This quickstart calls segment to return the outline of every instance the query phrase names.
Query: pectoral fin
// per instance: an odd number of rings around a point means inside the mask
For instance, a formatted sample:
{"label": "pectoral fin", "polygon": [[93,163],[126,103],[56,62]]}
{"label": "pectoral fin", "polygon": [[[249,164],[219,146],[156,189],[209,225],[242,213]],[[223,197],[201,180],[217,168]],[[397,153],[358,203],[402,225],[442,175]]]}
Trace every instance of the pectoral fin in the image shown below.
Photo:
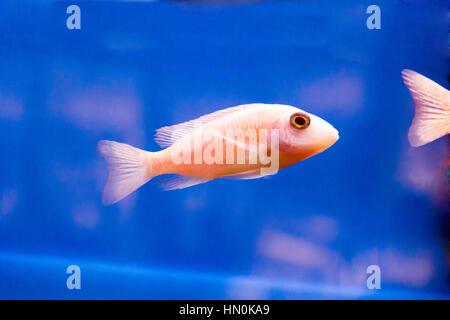
{"label": "pectoral fin", "polygon": [[203,178],[196,178],[188,177],[180,175],[174,175],[174,176],[167,178],[165,178],[161,179],[159,183],[162,188],[166,191],[186,188],[200,184],[210,181],[209,179]]}

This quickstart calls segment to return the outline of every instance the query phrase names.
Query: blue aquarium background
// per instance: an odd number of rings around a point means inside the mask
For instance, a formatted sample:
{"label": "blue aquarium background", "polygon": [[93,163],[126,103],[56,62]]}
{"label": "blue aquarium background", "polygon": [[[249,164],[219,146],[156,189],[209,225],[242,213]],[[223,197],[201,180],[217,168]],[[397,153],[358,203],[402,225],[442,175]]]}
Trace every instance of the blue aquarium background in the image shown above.
{"label": "blue aquarium background", "polygon": [[[368,30],[366,8],[373,2],[317,1],[205,2],[167,1],[20,1],[0,1],[0,299],[420,299],[449,299],[448,248],[448,142],[446,137],[419,148],[410,148],[406,135],[415,110],[413,101],[401,78],[401,69],[409,68],[447,86],[447,3],[443,1],[376,1],[381,10],[381,30]],[[102,139],[114,140],[152,151],[160,150],[152,138],[157,128],[183,122],[223,108],[253,102],[290,104],[322,117],[339,130],[340,140],[327,151],[285,169],[270,178],[242,181],[222,179],[182,190],[163,192],[156,178],[116,205],[103,206],[100,195],[107,179],[107,166],[97,152],[97,142]],[[66,8],[73,3],[81,8],[81,30],[68,30]],[[68,290],[66,268],[77,264],[81,270],[81,290]],[[381,271],[381,290],[368,290],[366,268],[377,264]]]}

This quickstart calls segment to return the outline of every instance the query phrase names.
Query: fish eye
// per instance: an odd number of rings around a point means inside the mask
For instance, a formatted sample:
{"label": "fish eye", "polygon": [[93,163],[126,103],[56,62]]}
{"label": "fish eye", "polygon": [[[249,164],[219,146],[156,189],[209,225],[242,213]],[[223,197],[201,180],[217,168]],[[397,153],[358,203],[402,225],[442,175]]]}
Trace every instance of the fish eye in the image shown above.
{"label": "fish eye", "polygon": [[299,129],[304,129],[310,126],[310,118],[308,115],[300,113],[294,113],[290,118],[290,122],[293,127]]}

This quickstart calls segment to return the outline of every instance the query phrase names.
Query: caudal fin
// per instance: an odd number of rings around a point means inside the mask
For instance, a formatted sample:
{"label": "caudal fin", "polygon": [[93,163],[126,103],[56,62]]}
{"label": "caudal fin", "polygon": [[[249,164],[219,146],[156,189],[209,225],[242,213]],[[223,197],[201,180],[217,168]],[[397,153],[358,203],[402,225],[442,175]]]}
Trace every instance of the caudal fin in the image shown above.
{"label": "caudal fin", "polygon": [[98,142],[98,152],[103,155],[107,163],[109,171],[108,176],[108,181],[104,189],[102,199],[103,203],[107,205],[115,203],[122,199],[134,191],[147,182],[152,178],[150,161],[151,153],[125,144],[112,141],[103,140]]}
{"label": "caudal fin", "polygon": [[450,123],[450,95],[449,91],[433,81],[413,71],[404,69],[402,72],[403,80],[410,91],[415,102],[415,116],[409,129],[408,138],[411,145],[415,147],[424,145],[449,133]]}

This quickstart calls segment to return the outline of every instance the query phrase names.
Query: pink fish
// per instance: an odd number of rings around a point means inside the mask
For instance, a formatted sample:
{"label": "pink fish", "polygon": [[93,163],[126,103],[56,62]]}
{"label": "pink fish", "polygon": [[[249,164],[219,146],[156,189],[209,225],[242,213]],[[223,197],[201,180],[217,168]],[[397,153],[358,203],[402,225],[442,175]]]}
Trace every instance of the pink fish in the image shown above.
{"label": "pink fish", "polygon": [[241,179],[254,179],[277,173],[279,169],[289,166],[323,151],[335,143],[339,138],[337,130],[327,122],[316,116],[292,106],[275,104],[247,104],[221,110],[184,123],[159,129],[156,133],[156,142],[165,149],[157,152],[148,152],[123,143],[101,140],[98,145],[99,153],[105,157],[109,170],[108,181],[103,192],[103,202],[108,205],[119,201],[156,176],[164,174],[177,174],[177,176],[161,183],[165,190],[181,189],[223,177]]}
{"label": "pink fish", "polygon": [[435,82],[413,71],[404,69],[402,72],[404,82],[410,91],[415,103],[415,116],[409,129],[408,138],[411,146],[418,147],[426,144],[450,133],[450,92]]}

